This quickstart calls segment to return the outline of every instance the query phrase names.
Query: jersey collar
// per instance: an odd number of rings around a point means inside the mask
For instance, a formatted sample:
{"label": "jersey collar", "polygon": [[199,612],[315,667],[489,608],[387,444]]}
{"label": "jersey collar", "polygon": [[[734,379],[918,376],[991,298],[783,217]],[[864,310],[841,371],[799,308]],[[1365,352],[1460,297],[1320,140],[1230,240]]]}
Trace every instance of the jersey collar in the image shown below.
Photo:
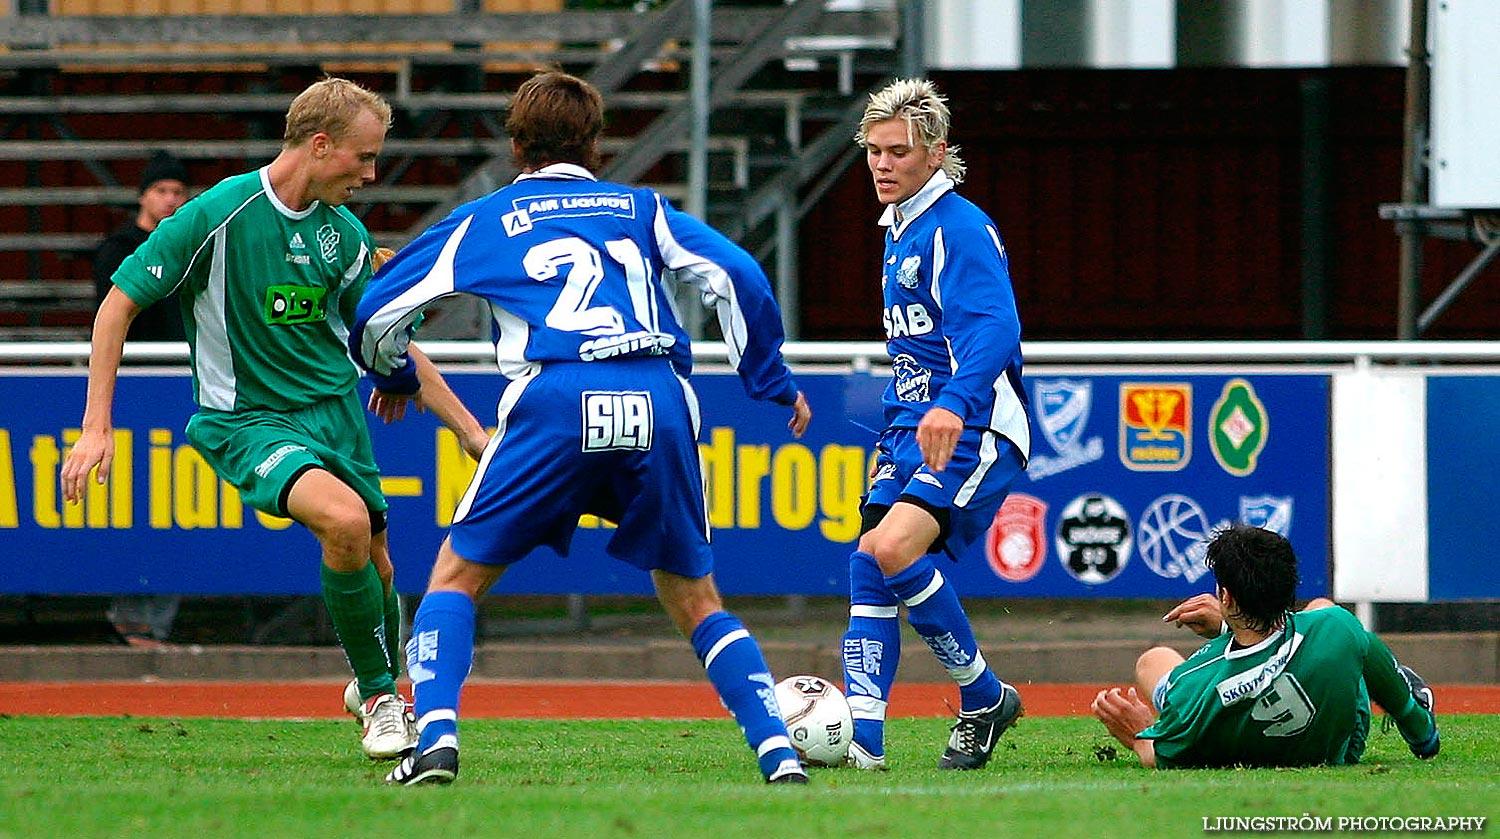
{"label": "jersey collar", "polygon": [[1248,647],[1237,647],[1232,636],[1229,643],[1226,647],[1224,655],[1226,659],[1235,659],[1256,654],[1278,643],[1286,633],[1291,622],[1287,622],[1281,627],[1274,630],[1260,641]]}
{"label": "jersey collar", "polygon": [[898,239],[913,220],[933,205],[942,195],[953,190],[955,185],[944,170],[938,169],[917,193],[898,205],[888,205],[883,213],[879,222],[880,226],[891,228],[891,234],[894,239]]}
{"label": "jersey collar", "polygon": [[270,202],[282,215],[295,220],[307,218],[318,206],[320,202],[316,199],[311,202],[307,208],[301,211],[294,210],[284,204],[275,191],[271,183],[268,165],[260,169],[258,173],[263,188]]}
{"label": "jersey collar", "polygon": [[569,163],[551,164],[531,173],[524,173],[517,176],[515,180],[519,182],[525,180],[541,178],[586,180],[593,181],[598,179],[584,167]]}

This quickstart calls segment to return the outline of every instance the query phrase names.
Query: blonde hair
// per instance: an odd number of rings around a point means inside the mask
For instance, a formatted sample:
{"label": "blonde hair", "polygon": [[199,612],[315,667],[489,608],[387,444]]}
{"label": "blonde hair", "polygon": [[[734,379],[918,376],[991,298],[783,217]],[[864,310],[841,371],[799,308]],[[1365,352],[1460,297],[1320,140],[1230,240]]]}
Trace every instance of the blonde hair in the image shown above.
{"label": "blonde hair", "polygon": [[392,123],[392,107],[380,96],[351,81],[335,77],[328,77],[311,85],[294,98],[287,113],[283,142],[285,148],[292,148],[306,142],[318,133],[326,133],[337,141],[348,136],[356,119],[366,111],[375,115],[388,130]]}
{"label": "blonde hair", "polygon": [[[869,129],[875,123],[895,118],[903,119],[914,142],[932,152],[939,143],[947,142],[951,116],[945,97],[939,94],[934,83],[924,79],[899,79],[871,95],[855,136],[855,143],[863,148],[867,143]],[[954,183],[962,183],[967,166],[958,155],[959,146],[948,145],[941,167]]]}

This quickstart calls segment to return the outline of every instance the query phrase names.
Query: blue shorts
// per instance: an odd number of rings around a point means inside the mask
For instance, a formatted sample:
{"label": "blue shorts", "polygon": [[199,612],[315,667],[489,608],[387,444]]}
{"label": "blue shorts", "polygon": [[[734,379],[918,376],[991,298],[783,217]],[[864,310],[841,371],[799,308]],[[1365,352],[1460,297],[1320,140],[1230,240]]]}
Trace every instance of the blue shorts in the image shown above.
{"label": "blue shorts", "polygon": [[511,564],[541,545],[566,555],[581,514],[593,514],[618,525],[607,545],[607,554],[645,570],[659,569],[690,578],[701,578],[713,570],[697,442],[699,419],[696,395],[663,358],[546,365],[536,376],[512,381],[501,395],[497,428],[455,513],[450,533],[452,547],[462,558],[485,564]]}
{"label": "blue shorts", "polygon": [[987,533],[1011,486],[1024,469],[1019,449],[1007,439],[992,431],[965,428],[952,457],[943,472],[934,472],[925,465],[913,428],[894,428],[885,430],[878,441],[876,473],[864,504],[890,507],[904,496],[913,497],[932,510],[947,510],[949,520],[943,544],[954,558],[960,557],[970,545]]}

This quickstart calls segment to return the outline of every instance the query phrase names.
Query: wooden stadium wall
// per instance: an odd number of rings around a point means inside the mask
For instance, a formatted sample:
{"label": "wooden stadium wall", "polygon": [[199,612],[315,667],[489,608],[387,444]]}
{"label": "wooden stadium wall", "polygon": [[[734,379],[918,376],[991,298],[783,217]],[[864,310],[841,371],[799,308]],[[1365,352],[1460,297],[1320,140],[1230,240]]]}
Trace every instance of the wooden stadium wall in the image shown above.
{"label": "wooden stadium wall", "polygon": [[[52,0],[53,14],[91,16],[214,15],[396,15],[447,14],[454,12],[454,0]],[[203,53],[289,51],[312,49],[328,52],[343,51],[368,53],[385,51],[394,55],[404,52],[433,52],[453,49],[453,44],[402,41],[394,38],[383,43],[280,44],[231,46],[207,44],[186,47],[187,51]],[[564,0],[482,0],[479,9],[485,13],[545,13],[562,11]],[[486,43],[483,48],[490,51],[553,49],[557,44],[532,42]],[[184,45],[170,45],[174,51],[184,51]],[[330,70],[375,69],[371,66]]]}

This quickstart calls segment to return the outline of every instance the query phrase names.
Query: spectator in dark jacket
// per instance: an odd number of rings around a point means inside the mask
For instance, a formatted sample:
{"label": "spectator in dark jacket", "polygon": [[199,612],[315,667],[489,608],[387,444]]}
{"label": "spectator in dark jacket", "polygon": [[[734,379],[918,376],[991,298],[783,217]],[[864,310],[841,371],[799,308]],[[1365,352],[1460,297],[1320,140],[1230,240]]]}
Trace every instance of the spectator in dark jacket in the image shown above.
{"label": "spectator in dark jacket", "polygon": [[[102,300],[112,284],[111,277],[120,264],[142,244],[161,221],[171,215],[188,200],[189,175],[183,162],[166,151],[158,151],[151,157],[144,170],[138,202],[139,209],[134,219],[115,230],[104,239],[95,253],[93,261],[94,279],[98,300]],[[131,324],[127,339],[141,341],[185,341],[185,334],[177,299],[173,297],[160,301],[141,312]]]}

